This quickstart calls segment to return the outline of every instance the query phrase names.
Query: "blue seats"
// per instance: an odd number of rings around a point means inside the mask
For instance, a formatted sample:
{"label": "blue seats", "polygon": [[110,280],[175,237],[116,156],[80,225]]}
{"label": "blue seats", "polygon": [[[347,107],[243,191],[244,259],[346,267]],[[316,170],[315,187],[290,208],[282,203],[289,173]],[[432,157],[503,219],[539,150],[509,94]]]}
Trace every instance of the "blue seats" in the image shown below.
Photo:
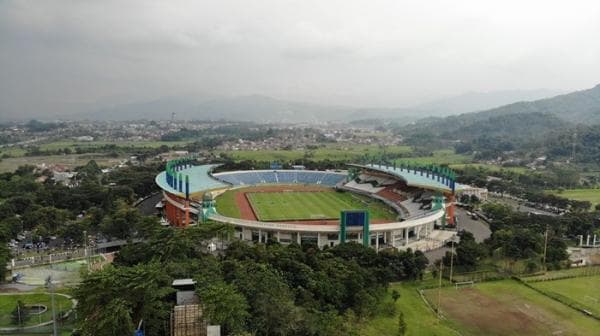
{"label": "blue seats", "polygon": [[244,185],[269,184],[318,184],[326,186],[334,186],[345,179],[346,175],[342,173],[327,172],[321,171],[287,170],[276,170],[274,171],[244,171],[221,173],[214,174],[213,176],[221,180],[229,183],[235,186]]}

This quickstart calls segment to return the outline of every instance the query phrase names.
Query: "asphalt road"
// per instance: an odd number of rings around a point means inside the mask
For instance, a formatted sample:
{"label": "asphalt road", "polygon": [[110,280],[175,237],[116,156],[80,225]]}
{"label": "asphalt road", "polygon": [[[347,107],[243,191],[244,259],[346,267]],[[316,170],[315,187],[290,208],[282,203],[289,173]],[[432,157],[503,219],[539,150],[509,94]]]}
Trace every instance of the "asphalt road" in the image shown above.
{"label": "asphalt road", "polygon": [[137,207],[143,215],[155,215],[157,212],[155,206],[162,198],[163,197],[162,193],[158,193],[154,195],[143,201],[139,204],[138,203]]}
{"label": "asphalt road", "polygon": [[514,200],[507,198],[494,197],[490,197],[490,200],[511,206],[515,211],[524,212],[528,213],[529,212],[535,213],[548,216],[558,216],[558,214],[535,208],[529,207],[518,202]]}
{"label": "asphalt road", "polygon": [[[474,237],[477,242],[482,242],[486,239],[490,237],[491,231],[486,223],[480,219],[476,220],[471,219],[471,217],[466,214],[466,210],[456,207],[456,214],[458,222],[458,230],[465,230],[472,233]],[[450,248],[443,247],[438,249],[432,250],[424,253],[430,262],[431,263],[442,258]]]}

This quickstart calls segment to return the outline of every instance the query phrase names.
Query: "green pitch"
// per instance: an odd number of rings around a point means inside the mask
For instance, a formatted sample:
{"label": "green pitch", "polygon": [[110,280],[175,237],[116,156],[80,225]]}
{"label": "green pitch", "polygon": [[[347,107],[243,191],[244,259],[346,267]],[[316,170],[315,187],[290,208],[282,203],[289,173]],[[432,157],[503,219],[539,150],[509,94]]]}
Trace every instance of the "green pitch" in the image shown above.
{"label": "green pitch", "polygon": [[533,286],[544,291],[551,293],[555,296],[561,297],[563,301],[572,303],[576,306],[591,312],[596,316],[600,316],[600,275],[595,276],[583,277],[557,280],[536,282],[531,284]]}
{"label": "green pitch", "polygon": [[569,189],[565,190],[548,190],[545,192],[554,194],[558,196],[579,201],[588,201],[594,206],[600,203],[600,189]]}
{"label": "green pitch", "polygon": [[[587,316],[576,310],[541,294],[513,280],[503,280],[476,284],[472,287],[457,289],[453,286],[442,288],[441,293],[441,308],[442,314],[448,323],[462,335],[488,335],[492,336],[517,335],[521,336],[536,335],[592,335],[597,334],[599,324],[597,320]],[[425,296],[432,306],[436,307],[438,300],[438,289],[429,289],[424,291]]]}
{"label": "green pitch", "polygon": [[318,192],[303,192],[292,191],[288,192],[269,192],[247,193],[246,195],[258,219],[262,221],[305,220],[334,219],[339,219],[340,211],[345,210],[353,210],[366,209],[369,211],[371,220],[393,220],[395,217],[395,213],[381,202],[361,197],[351,193],[330,191]]}

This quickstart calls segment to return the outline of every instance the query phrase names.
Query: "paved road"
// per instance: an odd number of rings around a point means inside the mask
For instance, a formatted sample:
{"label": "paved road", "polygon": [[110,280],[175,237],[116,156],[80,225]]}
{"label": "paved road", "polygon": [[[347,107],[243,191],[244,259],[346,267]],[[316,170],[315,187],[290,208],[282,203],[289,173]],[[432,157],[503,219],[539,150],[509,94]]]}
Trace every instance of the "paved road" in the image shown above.
{"label": "paved road", "polygon": [[456,208],[456,214],[458,222],[458,230],[465,230],[472,233],[474,237],[477,242],[482,242],[486,239],[490,237],[491,231],[487,223],[480,219],[476,220],[471,219],[471,217],[467,215],[465,210],[460,208]]}
{"label": "paved road", "polygon": [[[456,208],[456,214],[458,221],[458,230],[465,230],[471,232],[477,242],[482,242],[486,239],[490,237],[491,231],[486,223],[480,219],[476,220],[471,219],[471,217],[467,215],[465,210],[460,208]],[[446,251],[450,251],[450,248],[443,247],[435,250],[428,251],[424,253],[430,262],[431,263],[442,258],[446,253]]]}
{"label": "paved road", "polygon": [[154,195],[143,201],[139,204],[137,206],[141,213],[145,215],[154,215],[156,214],[156,210],[155,205],[161,200],[163,196],[162,193],[157,193],[159,194]]}
{"label": "paved road", "polygon": [[523,212],[528,213],[530,212],[548,216],[558,216],[558,214],[535,208],[529,207],[518,202],[512,199],[506,198],[494,197],[490,197],[490,200],[496,202],[511,206],[515,211]]}

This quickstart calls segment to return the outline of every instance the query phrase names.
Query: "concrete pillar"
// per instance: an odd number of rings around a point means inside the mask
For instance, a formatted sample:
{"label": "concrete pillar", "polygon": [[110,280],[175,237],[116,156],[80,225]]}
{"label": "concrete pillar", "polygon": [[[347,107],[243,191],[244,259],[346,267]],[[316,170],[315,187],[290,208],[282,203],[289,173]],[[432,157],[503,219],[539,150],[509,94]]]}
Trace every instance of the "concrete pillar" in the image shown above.
{"label": "concrete pillar", "polygon": [[405,245],[408,245],[409,241],[409,228],[406,228],[405,231]]}
{"label": "concrete pillar", "polygon": [[418,226],[417,228],[416,226],[416,235],[418,241],[420,238],[420,232],[422,228],[422,226]]}
{"label": "concrete pillar", "polygon": [[261,243],[262,241],[262,232],[259,228],[258,233],[258,242]]}
{"label": "concrete pillar", "polygon": [[379,232],[377,232],[376,235],[376,241],[375,245],[376,247],[376,251],[380,250],[379,249]]}
{"label": "concrete pillar", "polygon": [[596,241],[597,235],[594,235],[593,238],[593,245],[596,246]]}
{"label": "concrete pillar", "polygon": [[317,233],[317,246],[320,247],[321,247],[321,238],[320,233]]}
{"label": "concrete pillar", "polygon": [[583,246],[583,235],[580,235],[580,240],[579,245],[580,247]]}
{"label": "concrete pillar", "polygon": [[280,233],[278,230],[277,235],[277,242],[280,242]]}
{"label": "concrete pillar", "polygon": [[586,244],[588,247],[590,244],[590,240],[591,236],[589,235],[587,235],[587,239]]}
{"label": "concrete pillar", "polygon": [[301,235],[299,231],[297,234],[297,242],[300,246],[301,242]]}

